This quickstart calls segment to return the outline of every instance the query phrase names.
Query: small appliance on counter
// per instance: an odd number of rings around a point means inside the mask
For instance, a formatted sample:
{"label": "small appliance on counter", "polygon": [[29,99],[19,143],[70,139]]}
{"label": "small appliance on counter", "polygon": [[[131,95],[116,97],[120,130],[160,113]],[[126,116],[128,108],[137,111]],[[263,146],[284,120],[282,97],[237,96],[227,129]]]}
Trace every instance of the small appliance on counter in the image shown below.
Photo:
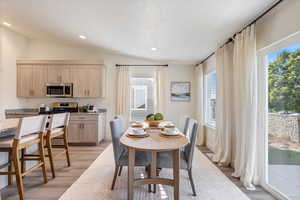
{"label": "small appliance on counter", "polygon": [[51,105],[51,109],[53,113],[72,112],[78,112],[78,103],[76,102],[56,102]]}
{"label": "small appliance on counter", "polygon": [[50,110],[49,106],[45,104],[41,104],[39,108],[39,113],[46,113],[50,111]]}
{"label": "small appliance on counter", "polygon": [[57,103],[53,103],[51,107],[52,107],[52,111],[55,112],[78,112],[78,103],[76,102],[55,102]]}
{"label": "small appliance on counter", "polygon": [[95,109],[94,105],[88,104],[80,106],[79,107],[79,112],[95,112],[94,107]]}

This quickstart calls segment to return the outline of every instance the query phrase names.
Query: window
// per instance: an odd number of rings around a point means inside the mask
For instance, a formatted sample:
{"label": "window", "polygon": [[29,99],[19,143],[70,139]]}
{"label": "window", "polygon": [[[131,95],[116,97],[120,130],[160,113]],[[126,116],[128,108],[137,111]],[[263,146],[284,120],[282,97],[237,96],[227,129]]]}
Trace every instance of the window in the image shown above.
{"label": "window", "polygon": [[147,110],[147,85],[135,85],[131,86],[132,99],[131,110]]}
{"label": "window", "polygon": [[214,127],[216,126],[216,72],[211,72],[206,75],[205,76],[205,121],[207,125]]}
{"label": "window", "polygon": [[150,114],[154,112],[154,102],[153,98],[154,92],[154,79],[152,78],[132,77],[130,80],[130,120],[133,121],[143,121],[149,113]]}

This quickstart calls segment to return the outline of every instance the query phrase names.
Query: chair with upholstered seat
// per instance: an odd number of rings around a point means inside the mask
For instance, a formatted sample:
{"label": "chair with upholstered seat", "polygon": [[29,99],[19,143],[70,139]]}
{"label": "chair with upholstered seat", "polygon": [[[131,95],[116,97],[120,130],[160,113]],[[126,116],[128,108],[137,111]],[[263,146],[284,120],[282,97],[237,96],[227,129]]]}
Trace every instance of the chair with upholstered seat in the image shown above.
{"label": "chair with upholstered seat", "polygon": [[[193,156],[197,137],[198,123],[194,120],[190,118],[189,121],[189,125],[187,126],[191,127],[191,131],[189,136],[190,140],[190,142],[187,146],[186,145],[181,153],[180,157],[181,161],[180,164],[180,168],[188,171],[190,182],[193,191],[193,195],[196,196],[196,192],[192,175],[192,170]],[[169,152],[159,152],[157,156],[157,167],[162,168],[171,168],[173,167],[172,162],[172,154]]]}
{"label": "chair with upholstered seat", "polygon": [[187,132],[189,131],[188,127],[189,129],[189,120],[192,118],[188,116],[183,116],[180,120],[180,125],[179,130],[185,135],[187,135]]}
{"label": "chair with upholstered seat", "polygon": [[[113,150],[114,154],[115,166],[115,170],[111,188],[112,191],[114,189],[115,183],[118,175],[119,173],[119,176],[123,166],[128,166],[128,153],[127,148],[122,145],[119,140],[124,133],[125,131],[123,124],[122,119],[118,118],[113,119],[115,120],[110,121],[111,134],[112,138]],[[146,167],[150,165],[151,160],[151,156],[147,153],[142,151],[138,151],[135,155],[135,166],[144,166]]]}
{"label": "chair with upholstered seat", "polygon": [[[47,178],[45,164],[45,157],[43,144],[46,131],[45,129],[47,120],[47,116],[42,116],[38,116],[21,118],[16,132],[13,137],[4,138],[0,139],[0,152],[8,152],[8,163],[1,166],[1,168],[8,166],[8,172],[1,171],[0,175],[8,175],[8,184],[12,184],[12,175],[16,175],[16,181],[18,189],[19,195],[20,200],[24,200],[24,191],[23,182],[22,178],[33,170],[38,168],[42,168],[44,182],[47,183]],[[23,154],[21,158],[19,152],[35,144],[39,145],[38,146],[38,154],[35,154],[34,157],[30,155]],[[38,161],[39,162],[26,171],[25,166],[24,171],[20,169],[23,168],[21,165],[20,160],[24,163],[32,160]],[[12,170],[12,166],[14,166],[15,170]]]}
{"label": "chair with upholstered seat", "polygon": [[[69,122],[70,113],[62,113],[58,114],[55,114],[51,115],[49,126],[49,129],[46,136],[46,147],[48,151],[48,153],[47,157],[49,157],[52,175],[53,179],[55,176],[54,157],[58,156],[61,154],[66,154],[67,166],[71,166],[70,158],[69,153],[68,138],[68,134],[67,130]],[[56,148],[63,149],[63,151],[61,151],[55,155],[53,155],[53,148]],[[58,144],[52,145],[52,140],[55,140],[61,140],[63,144]]]}

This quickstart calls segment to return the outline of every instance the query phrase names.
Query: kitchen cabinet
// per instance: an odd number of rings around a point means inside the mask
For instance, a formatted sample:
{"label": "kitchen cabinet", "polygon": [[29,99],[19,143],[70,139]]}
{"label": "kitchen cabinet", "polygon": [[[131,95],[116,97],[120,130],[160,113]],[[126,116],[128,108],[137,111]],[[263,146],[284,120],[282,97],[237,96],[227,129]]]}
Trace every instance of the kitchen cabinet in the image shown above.
{"label": "kitchen cabinet", "polygon": [[17,69],[17,96],[20,97],[45,97],[46,95],[46,76],[47,72],[46,68],[42,66],[30,65],[19,65]]}
{"label": "kitchen cabinet", "polygon": [[95,113],[91,114],[87,113],[88,114],[80,113],[81,114],[75,113],[71,113],[70,120],[68,128],[68,137],[70,145],[75,144],[81,144],[79,145],[87,144],[91,144],[96,145],[102,141],[105,137],[106,125],[105,127],[106,121],[106,114],[104,113]]}
{"label": "kitchen cabinet", "polygon": [[104,97],[105,95],[105,81],[105,68],[103,67],[92,67],[80,66],[82,67],[77,67],[71,68],[71,79],[73,83],[73,89],[74,97]]}
{"label": "kitchen cabinet", "polygon": [[81,129],[81,124],[83,123],[79,122],[71,122],[70,124],[69,122],[68,131],[68,139],[69,143],[79,143],[80,141]]}
{"label": "kitchen cabinet", "polygon": [[17,60],[17,96],[30,98],[35,97],[46,97],[46,85],[50,84],[73,83],[73,96],[80,98],[96,98],[105,97],[106,77],[106,68],[101,61],[83,61],[61,60]]}
{"label": "kitchen cabinet", "polygon": [[54,65],[55,66],[51,65],[47,67],[47,83],[71,83],[70,74],[70,68],[66,66]]}

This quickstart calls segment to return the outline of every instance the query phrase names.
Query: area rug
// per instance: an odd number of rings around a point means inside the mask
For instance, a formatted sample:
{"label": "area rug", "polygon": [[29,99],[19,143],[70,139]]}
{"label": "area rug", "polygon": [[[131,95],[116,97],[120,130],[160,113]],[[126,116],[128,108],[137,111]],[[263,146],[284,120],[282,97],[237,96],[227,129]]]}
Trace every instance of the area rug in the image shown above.
{"label": "area rug", "polygon": [[[112,145],[110,145],[78,179],[61,197],[60,200],[127,200],[127,168],[123,169],[122,175],[118,177],[115,188],[112,192],[110,188],[114,172],[114,162]],[[197,193],[196,197],[192,196],[192,192],[189,181],[187,172],[185,170],[181,170],[180,194],[180,199],[185,200],[249,200],[247,196],[237,187],[217,168],[197,149],[195,148],[193,168],[193,175]],[[141,186],[135,187],[134,194],[134,200],[169,200],[173,199],[173,188],[162,185],[158,185],[158,190],[156,194],[150,193],[147,192],[147,186]],[[162,169],[160,176],[163,177],[172,177],[172,170]],[[144,169],[140,168],[135,168],[135,177],[144,177]]]}

